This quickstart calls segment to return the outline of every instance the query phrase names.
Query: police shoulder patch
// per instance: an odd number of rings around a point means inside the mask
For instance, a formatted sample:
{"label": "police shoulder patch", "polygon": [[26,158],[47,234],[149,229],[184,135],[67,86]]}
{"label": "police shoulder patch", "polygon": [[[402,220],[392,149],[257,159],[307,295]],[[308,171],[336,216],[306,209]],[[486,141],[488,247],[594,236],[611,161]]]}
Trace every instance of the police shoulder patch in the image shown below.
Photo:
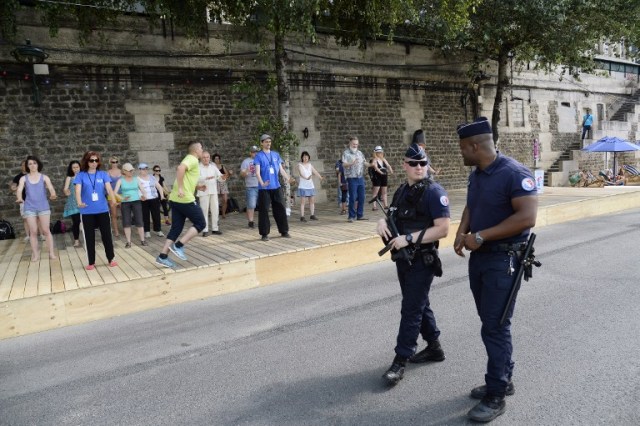
{"label": "police shoulder patch", "polygon": [[445,207],[449,205],[449,200],[447,196],[443,195],[440,198],[440,202],[442,206],[446,206]]}
{"label": "police shoulder patch", "polygon": [[535,189],[536,187],[536,185],[533,179],[529,177],[525,178],[524,178],[521,183],[522,188],[526,191],[531,191]]}

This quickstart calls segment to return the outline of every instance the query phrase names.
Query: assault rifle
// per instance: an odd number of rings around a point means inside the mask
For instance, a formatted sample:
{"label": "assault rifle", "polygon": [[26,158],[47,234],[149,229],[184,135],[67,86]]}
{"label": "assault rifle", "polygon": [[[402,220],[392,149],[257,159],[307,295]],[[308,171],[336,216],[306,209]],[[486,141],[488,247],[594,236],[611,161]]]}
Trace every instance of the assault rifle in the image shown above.
{"label": "assault rifle", "polygon": [[543,264],[535,259],[534,250],[534,244],[536,237],[536,233],[531,233],[524,251],[516,277],[501,317],[500,321],[500,325],[503,325],[514,302],[514,300],[520,288],[523,275],[526,282],[532,277],[532,266],[540,267]]}
{"label": "assault rifle", "polygon": [[[376,201],[381,211],[385,214],[387,224],[392,234],[391,239],[398,237],[400,235],[394,221],[394,215],[396,211],[396,207],[390,207],[388,213],[384,208],[379,198],[376,197],[369,201],[369,204],[375,203]],[[411,266],[413,257],[406,246],[398,250],[398,254],[400,258],[408,262]],[[378,252],[378,256],[383,256],[385,253],[393,248],[393,244],[382,239],[386,246]]]}

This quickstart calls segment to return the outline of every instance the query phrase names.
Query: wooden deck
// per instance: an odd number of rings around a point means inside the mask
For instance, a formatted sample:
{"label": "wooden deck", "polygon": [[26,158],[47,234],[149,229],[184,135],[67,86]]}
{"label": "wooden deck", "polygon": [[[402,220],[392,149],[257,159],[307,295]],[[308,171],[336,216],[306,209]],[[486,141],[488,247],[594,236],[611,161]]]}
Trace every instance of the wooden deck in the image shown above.
{"label": "wooden deck", "polygon": [[[32,262],[29,243],[22,238],[0,241],[0,339],[89,321],[247,289],[384,260],[376,255],[382,244],[375,234],[375,222],[383,215],[367,206],[364,214],[371,220],[348,223],[334,202],[316,205],[317,221],[300,222],[297,205],[289,221],[291,238],[280,238],[273,220],[270,241],[261,242],[257,227],[249,230],[244,213],[234,213],[220,220],[221,236],[196,237],[186,246],[187,262],[170,255],[179,266],[174,270],[155,265],[155,259],[166,239],[152,234],[147,247],[140,246],[137,236],[132,237],[132,248],[126,249],[122,233],[115,243],[117,267],[108,267],[101,242],[96,247],[96,269],[87,272],[85,248],[73,248],[71,233],[54,236],[57,259],[50,260],[45,249],[39,261]],[[545,193],[539,197],[538,227],[584,217],[610,213],[640,206],[640,186],[611,190],[606,189],[545,188]],[[441,247],[450,246],[464,205],[465,191],[453,191],[449,194],[453,224],[447,239],[441,242]],[[163,226],[163,232],[168,233],[168,226]]]}
{"label": "wooden deck", "polygon": [[[74,248],[71,233],[54,235],[57,259],[49,259],[46,247],[42,247],[40,261],[32,262],[29,242],[22,238],[0,241],[0,302],[141,279],[231,263],[329,246],[346,242],[371,238],[374,234],[375,221],[381,213],[369,211],[370,220],[348,223],[345,216],[337,214],[337,207],[331,211],[328,205],[321,205],[317,210],[318,221],[299,222],[299,215],[290,216],[290,239],[280,238],[272,218],[272,231],[268,242],[261,241],[257,228],[249,229],[244,213],[233,213],[220,220],[220,229],[224,235],[211,235],[205,238],[197,236],[186,247],[187,261],[183,261],[170,254],[171,259],[179,265],[175,270],[162,267],[154,262],[165,241],[165,237],[157,237],[153,232],[147,247],[141,246],[134,227],[131,249],[125,248],[125,240],[121,229],[119,238],[114,238],[117,267],[108,267],[98,232],[96,236],[96,269],[91,271],[85,269],[87,262],[84,247]],[[163,225],[163,232],[168,233],[169,226]]]}

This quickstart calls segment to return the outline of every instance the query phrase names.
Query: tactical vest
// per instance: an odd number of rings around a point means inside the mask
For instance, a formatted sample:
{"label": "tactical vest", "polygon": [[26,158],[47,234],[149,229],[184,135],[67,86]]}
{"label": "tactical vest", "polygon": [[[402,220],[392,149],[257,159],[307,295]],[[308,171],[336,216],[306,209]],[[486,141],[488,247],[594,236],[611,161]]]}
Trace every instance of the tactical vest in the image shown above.
{"label": "tactical vest", "polygon": [[396,207],[393,217],[396,225],[400,234],[405,234],[423,230],[433,226],[434,222],[429,212],[424,210],[424,202],[423,198],[432,181],[429,179],[424,179],[410,187],[407,183],[402,184],[395,193],[390,207]]}

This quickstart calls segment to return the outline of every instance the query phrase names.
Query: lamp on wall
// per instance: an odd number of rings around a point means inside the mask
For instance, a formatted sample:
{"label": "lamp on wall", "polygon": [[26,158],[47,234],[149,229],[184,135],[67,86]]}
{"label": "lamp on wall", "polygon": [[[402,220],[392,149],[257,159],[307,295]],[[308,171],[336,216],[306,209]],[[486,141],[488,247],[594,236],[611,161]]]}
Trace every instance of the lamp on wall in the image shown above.
{"label": "lamp on wall", "polygon": [[303,135],[305,139],[307,139],[309,135],[309,131],[307,127],[306,126],[303,130]]}
{"label": "lamp on wall", "polygon": [[39,106],[40,104],[40,95],[36,75],[48,75],[49,73],[48,65],[42,63],[50,56],[42,49],[31,45],[31,41],[27,39],[24,45],[16,47],[11,53],[18,62],[32,65],[33,97],[34,105]]}

